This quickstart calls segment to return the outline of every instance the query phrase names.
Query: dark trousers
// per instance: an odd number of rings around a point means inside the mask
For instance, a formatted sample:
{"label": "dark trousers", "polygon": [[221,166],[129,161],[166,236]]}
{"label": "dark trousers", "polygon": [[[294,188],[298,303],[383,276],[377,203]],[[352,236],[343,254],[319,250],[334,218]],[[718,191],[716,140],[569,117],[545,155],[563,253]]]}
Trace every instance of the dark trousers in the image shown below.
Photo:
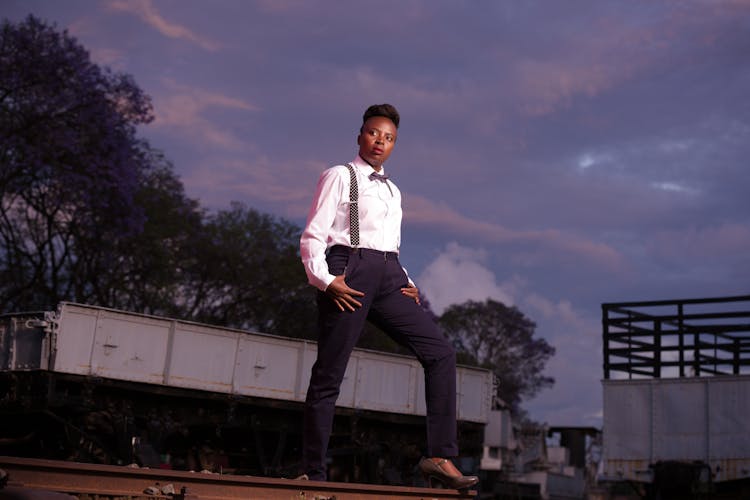
{"label": "dark trousers", "polygon": [[317,358],[312,370],[305,406],[303,441],[303,471],[313,480],[326,480],[325,459],[335,411],[335,405],[348,361],[362,331],[366,320],[370,320],[396,341],[412,351],[424,368],[426,400],[427,456],[452,457],[458,455],[456,417],[456,367],[455,350],[439,330],[430,316],[411,298],[403,295],[399,289],[407,286],[408,281],[395,253],[387,253],[365,249],[353,250],[347,247],[336,246],[330,250],[327,259],[330,273],[336,275],[345,274],[347,285],[366,294],[358,299],[363,306],[353,312],[347,311],[341,312],[332,300],[323,292],[318,293],[319,321],[320,327]]}

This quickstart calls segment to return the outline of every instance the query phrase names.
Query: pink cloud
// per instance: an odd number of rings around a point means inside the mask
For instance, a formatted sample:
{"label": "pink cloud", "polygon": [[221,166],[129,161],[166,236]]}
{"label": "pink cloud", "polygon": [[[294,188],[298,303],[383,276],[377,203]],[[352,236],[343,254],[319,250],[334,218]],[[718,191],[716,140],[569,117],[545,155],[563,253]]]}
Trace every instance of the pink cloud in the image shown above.
{"label": "pink cloud", "polygon": [[750,248],[750,226],[734,223],[729,223],[714,227],[701,228],[693,227],[681,230],[663,231],[657,234],[651,239],[650,252],[664,259],[682,261],[686,259],[694,259],[715,260],[735,255],[740,256],[745,256]]}
{"label": "pink cloud", "polygon": [[513,230],[491,222],[479,221],[467,217],[459,213],[444,203],[440,202],[436,203],[426,198],[416,195],[410,195],[405,200],[404,218],[406,222],[429,226],[434,226],[453,233],[469,235],[476,237],[481,235],[485,240],[500,243],[527,243],[550,247],[583,257],[614,269],[622,267],[622,256],[610,246],[553,229],[545,230],[521,231]]}
{"label": "pink cloud", "polygon": [[592,64],[572,64],[561,61],[531,61],[527,60],[521,62],[516,68],[515,76],[517,80],[517,86],[522,99],[521,106],[523,113],[532,116],[544,115],[568,106],[577,95],[593,96],[612,86],[627,73],[622,67],[610,67],[605,64],[593,62]]}
{"label": "pink cloud", "polygon": [[206,50],[213,51],[220,49],[220,43],[199,35],[184,26],[167,21],[156,9],[151,0],[111,0],[108,5],[112,10],[134,14],[147,24],[155,29],[164,36],[175,39],[185,40],[198,46]]}
{"label": "pink cloud", "polygon": [[195,137],[199,137],[208,143],[224,148],[237,150],[247,148],[249,143],[222,127],[216,122],[210,120],[205,117],[206,111],[217,108],[221,108],[238,111],[252,112],[257,111],[258,107],[244,100],[223,95],[218,93],[195,88],[180,84],[171,80],[164,80],[166,91],[154,98],[156,118],[154,122],[156,126],[180,130],[180,133],[187,133]]}
{"label": "pink cloud", "polygon": [[508,67],[519,97],[520,112],[530,116],[544,115],[568,107],[576,97],[595,96],[635,78],[648,78],[650,71],[663,71],[667,67],[691,62],[687,60],[664,59],[668,48],[682,43],[686,48],[692,45],[712,46],[723,33],[714,31],[713,25],[723,26],[723,23],[710,23],[711,18],[725,18],[748,14],[750,3],[746,0],[735,0],[724,2],[700,2],[670,9],[661,17],[656,17],[647,22],[624,22],[623,19],[603,16],[592,21],[587,29],[568,36],[560,51],[534,58],[520,59],[517,64]]}
{"label": "pink cloud", "polygon": [[229,201],[243,201],[253,205],[260,201],[277,205],[279,211],[284,217],[306,218],[317,177],[327,166],[319,162],[300,162],[294,161],[285,163],[262,157],[251,160],[215,160],[215,164],[208,162],[203,166],[196,166],[187,174],[183,176],[184,183],[192,191],[204,193],[202,201],[209,205],[225,207]]}

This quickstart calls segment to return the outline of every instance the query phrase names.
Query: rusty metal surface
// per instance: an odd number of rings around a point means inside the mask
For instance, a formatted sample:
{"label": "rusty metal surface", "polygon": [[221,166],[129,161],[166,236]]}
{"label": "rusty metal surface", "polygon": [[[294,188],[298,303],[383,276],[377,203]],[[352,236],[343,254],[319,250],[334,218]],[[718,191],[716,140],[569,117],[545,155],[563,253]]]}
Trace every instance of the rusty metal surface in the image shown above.
{"label": "rusty metal surface", "polygon": [[396,500],[431,499],[474,499],[475,491],[461,492],[452,490],[325,482],[198,473],[157,469],[149,469],[10,457],[0,457],[0,468],[8,474],[9,486],[81,495],[94,495],[110,497],[147,498],[167,498],[167,493],[173,491],[184,500],[226,500],[230,499],[297,500],[358,500],[387,498]]}

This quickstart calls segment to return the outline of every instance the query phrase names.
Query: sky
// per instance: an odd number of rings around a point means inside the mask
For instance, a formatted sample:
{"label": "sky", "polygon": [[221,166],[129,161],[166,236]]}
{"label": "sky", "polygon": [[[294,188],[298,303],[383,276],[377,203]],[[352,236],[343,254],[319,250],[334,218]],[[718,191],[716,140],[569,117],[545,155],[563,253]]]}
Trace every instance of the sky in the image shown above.
{"label": "sky", "polygon": [[516,307],[537,324],[536,334],[557,349],[545,371],[556,383],[522,405],[533,419],[554,426],[602,426],[602,303],[748,295],[750,283],[750,0],[464,0],[100,0],[0,0],[0,17],[16,22],[31,14],[65,29],[89,50],[93,62],[130,75],[153,100],[155,119],[138,132],[171,160],[189,195],[211,210],[226,208],[235,200],[303,227],[317,178],[326,167],[353,160],[362,113],[369,104],[392,102],[401,114],[398,142],[385,168],[403,192],[402,262],[438,315],[449,305],[490,298]]}

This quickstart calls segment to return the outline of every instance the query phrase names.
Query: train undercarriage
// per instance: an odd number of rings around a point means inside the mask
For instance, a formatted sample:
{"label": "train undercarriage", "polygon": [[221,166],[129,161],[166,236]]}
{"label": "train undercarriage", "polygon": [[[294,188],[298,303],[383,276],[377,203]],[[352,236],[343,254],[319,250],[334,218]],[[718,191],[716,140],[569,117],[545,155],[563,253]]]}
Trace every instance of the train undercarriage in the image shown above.
{"label": "train undercarriage", "polygon": [[[270,477],[294,477],[298,474],[303,410],[301,403],[233,395],[84,376],[40,371],[0,373],[0,420],[0,455],[68,460],[91,463],[112,464]],[[424,417],[342,408],[337,408],[330,448],[329,478],[334,481],[423,486],[422,479],[414,471],[424,449]],[[481,455],[484,426],[477,423],[459,422],[459,439],[462,453],[469,457]]]}

